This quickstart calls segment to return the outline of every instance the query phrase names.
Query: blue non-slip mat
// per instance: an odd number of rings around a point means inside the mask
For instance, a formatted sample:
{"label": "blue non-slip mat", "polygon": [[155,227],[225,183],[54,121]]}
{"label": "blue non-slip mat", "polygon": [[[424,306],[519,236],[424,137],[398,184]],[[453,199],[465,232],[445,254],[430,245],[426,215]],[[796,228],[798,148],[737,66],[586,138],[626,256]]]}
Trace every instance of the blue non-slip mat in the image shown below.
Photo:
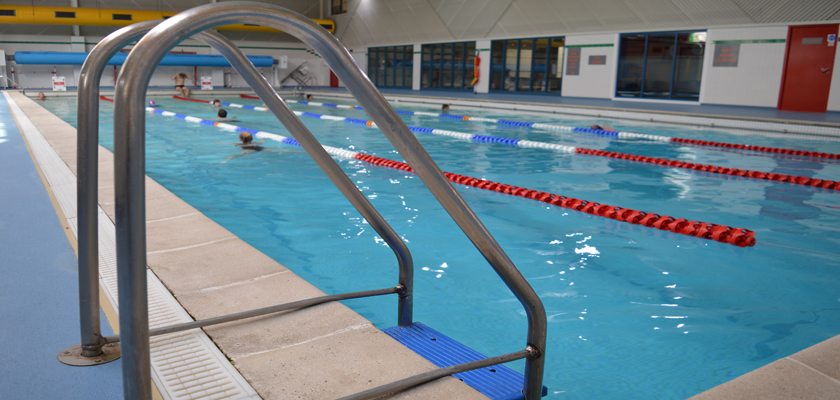
{"label": "blue non-slip mat", "polygon": [[[440,368],[488,358],[487,357],[419,322],[407,327],[395,327],[382,330],[387,334]],[[495,365],[452,375],[463,381],[489,398],[496,400],[520,400],[524,398],[522,393],[524,378],[521,374],[503,365]],[[541,396],[547,396],[547,387],[543,386]]]}
{"label": "blue non-slip mat", "polygon": [[[92,367],[77,367],[61,364],[56,358],[63,349],[80,343],[77,259],[51,201],[4,97],[0,92],[0,277],[0,354],[4,355],[0,367],[0,399],[58,399],[62,400],[121,399],[123,395],[120,361]],[[113,333],[104,315],[100,314],[103,335],[109,335]]]}

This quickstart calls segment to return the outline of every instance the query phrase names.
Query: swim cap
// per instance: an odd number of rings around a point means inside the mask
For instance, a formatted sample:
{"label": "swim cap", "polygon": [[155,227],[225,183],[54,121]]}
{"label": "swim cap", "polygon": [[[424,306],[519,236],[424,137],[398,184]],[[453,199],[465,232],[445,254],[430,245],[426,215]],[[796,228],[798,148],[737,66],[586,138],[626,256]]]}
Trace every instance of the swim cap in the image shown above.
{"label": "swim cap", "polygon": [[155,104],[155,102],[153,101],[149,101],[149,105],[152,106],[156,105]]}

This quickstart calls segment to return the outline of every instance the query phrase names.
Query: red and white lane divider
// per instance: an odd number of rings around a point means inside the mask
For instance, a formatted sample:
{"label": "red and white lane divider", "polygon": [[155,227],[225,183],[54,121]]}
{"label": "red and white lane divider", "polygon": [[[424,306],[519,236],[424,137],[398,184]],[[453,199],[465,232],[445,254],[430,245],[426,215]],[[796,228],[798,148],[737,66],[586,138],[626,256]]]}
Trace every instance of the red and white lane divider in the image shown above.
{"label": "red and white lane divider", "polygon": [[[762,152],[820,158],[840,159],[840,154],[827,153],[749,145],[718,142],[680,138],[667,136],[645,134],[630,132],[621,132],[548,124],[513,121],[465,116],[424,112],[396,110],[399,114],[422,115],[434,116],[454,119],[487,122],[508,125],[529,127],[567,132],[573,132],[592,133],[605,136],[612,136],[620,138],[626,138],[643,139],[667,142],[694,144],[692,145],[731,148]],[[293,100],[285,100],[294,103],[328,107],[361,109],[361,107]],[[241,98],[258,99],[260,97],[240,94]]]}
{"label": "red and white lane divider", "polygon": [[[543,192],[452,173],[444,172],[445,176],[452,182],[478,188],[535,200],[557,206],[646,227],[669,231],[680,234],[727,243],[741,247],[755,246],[755,231],[699,221],[690,221],[685,219],[619,207]],[[155,114],[172,116],[186,120],[237,132],[246,131],[254,133],[255,137],[268,139],[292,145],[301,146],[294,139],[274,134],[198,118],[147,107],[146,110]],[[375,165],[413,172],[412,168],[406,163],[369,155],[358,152],[323,146],[329,154],[343,158],[360,160]],[[112,101],[103,96],[104,100]]]}
{"label": "red and white lane divider", "polygon": [[[411,131],[455,138],[475,142],[485,143],[489,142],[498,143],[511,146],[529,148],[539,148],[564,152],[599,156],[655,164],[668,167],[690,169],[706,172],[726,175],[790,183],[836,190],[840,190],[840,182],[792,175],[788,175],[701,164],[658,158],[567,146],[556,144],[482,135],[428,128],[408,126]],[[373,127],[377,126],[373,121],[294,111],[297,116],[307,116],[321,119],[338,120]],[[173,96],[178,99],[198,102],[211,103],[208,101]],[[248,108],[259,109],[253,106],[242,106]],[[232,103],[221,103],[227,105]]]}

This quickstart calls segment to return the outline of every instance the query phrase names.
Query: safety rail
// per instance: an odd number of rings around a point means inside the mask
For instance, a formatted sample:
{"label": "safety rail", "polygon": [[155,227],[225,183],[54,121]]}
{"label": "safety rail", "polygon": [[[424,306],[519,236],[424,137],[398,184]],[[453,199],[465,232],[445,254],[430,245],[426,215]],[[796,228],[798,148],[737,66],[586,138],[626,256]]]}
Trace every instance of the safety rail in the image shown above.
{"label": "safety rail", "polygon": [[[341,296],[348,298],[394,293],[399,293],[399,326],[412,325],[412,262],[408,249],[399,237],[250,62],[235,46],[222,36],[205,32],[198,37],[222,53],[317,164],[394,251],[399,263],[400,284],[395,288],[328,296],[149,331],[146,283],[145,181],[145,91],[154,69],[168,50],[186,37],[217,26],[233,23],[247,23],[280,29],[301,39],[322,56],[380,127],[387,137],[507,285],[524,307],[529,323],[525,350],[444,368],[399,381],[355,395],[350,398],[370,398],[396,392],[454,373],[484,367],[488,362],[499,363],[526,358],[523,394],[526,399],[539,398],[542,392],[547,320],[542,302],[520,272],[391,107],[361,70],[341,43],[317,24],[301,15],[276,6],[250,2],[226,2],[200,6],[183,12],[157,25],[139,40],[129,55],[118,79],[115,96],[114,130],[116,230],[122,357],[124,393],[127,399],[151,399],[149,336],[301,307],[308,301],[332,301]],[[79,137],[87,136],[84,168],[79,168],[79,174],[95,178],[80,185],[80,192],[96,187],[96,179],[89,166],[97,140],[89,141],[98,134],[91,123],[98,114],[98,90],[80,91]],[[117,31],[97,45],[94,51],[102,59],[141,33],[121,34]],[[82,124],[82,110],[90,115],[84,132]],[[96,111],[92,114],[89,108],[94,102]],[[99,342],[118,339],[110,336]],[[91,66],[90,72],[102,72]]]}
{"label": "safety rail", "polygon": [[[82,344],[73,346],[60,353],[59,360],[67,364],[81,366],[102,364],[119,358],[121,348],[113,345],[121,341],[120,334],[102,338],[99,316],[97,195],[98,189],[98,127],[99,105],[99,79],[108,61],[124,45],[144,35],[161,21],[146,21],[120,29],[107,37],[94,48],[81,70],[78,96],[77,185],[79,247],[80,321]],[[399,322],[403,327],[412,323],[411,289],[413,281],[413,264],[408,249],[399,237],[373,208],[363,195],[350,200],[365,216],[396,253],[400,267],[400,282],[397,287],[319,297],[291,303],[277,305],[235,314],[159,328],[149,332],[149,336],[166,334],[294,309],[308,307],[328,302],[389,294],[399,294]],[[244,54],[222,36],[212,31],[196,33],[195,38],[205,42],[238,64],[246,63],[252,70],[247,71],[250,79],[259,74]]]}

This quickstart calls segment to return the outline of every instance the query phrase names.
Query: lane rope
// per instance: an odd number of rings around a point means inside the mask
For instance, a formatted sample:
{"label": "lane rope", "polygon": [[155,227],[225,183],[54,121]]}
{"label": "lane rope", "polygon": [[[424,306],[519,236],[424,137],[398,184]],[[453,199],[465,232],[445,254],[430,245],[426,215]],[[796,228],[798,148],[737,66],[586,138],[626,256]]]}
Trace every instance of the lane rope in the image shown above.
{"label": "lane rope", "polygon": [[[515,186],[448,172],[442,172],[451,182],[477,188],[539,201],[549,204],[598,216],[671,232],[730,244],[740,247],[755,246],[755,231],[699,221],[690,221],[685,219],[603,204]],[[146,111],[165,116],[172,116],[186,120],[235,132],[250,131],[255,137],[272,140],[301,147],[296,140],[284,136],[171,112],[146,106]],[[322,145],[329,154],[343,158],[360,160],[375,165],[387,167],[413,173],[413,169],[406,163],[369,155],[354,151],[346,150]],[[101,96],[105,100],[111,100]]]}
{"label": "lane rope", "polygon": [[[587,133],[622,138],[645,139],[657,141],[690,144],[701,146],[707,146],[742,149],[751,151],[819,158],[840,159],[840,154],[827,153],[759,146],[699,140],[657,135],[644,134],[632,132],[621,132],[548,124],[512,121],[505,120],[425,112],[396,110],[397,114],[421,115],[448,118],[459,120],[480,121],[506,125],[527,127],[565,132],[574,132]],[[284,100],[287,102],[308,105],[339,108],[362,109],[362,107],[293,100]],[[240,94],[241,98],[258,99],[260,97]]]}
{"label": "lane rope", "polygon": [[[455,138],[480,143],[497,143],[511,146],[527,148],[536,148],[604,157],[654,164],[667,167],[690,169],[705,172],[756,179],[774,181],[836,190],[840,190],[840,182],[807,177],[749,170],[686,162],[661,158],[657,158],[568,146],[556,144],[459,132],[428,128],[408,126],[411,131]],[[317,114],[297,111],[293,111],[296,115],[361,124],[371,127],[377,127],[373,121]],[[209,101],[185,98],[178,96],[172,96],[177,99],[208,103]],[[261,111],[264,107],[242,106],[242,108],[253,108]],[[232,103],[220,103],[224,105],[229,105]]]}

